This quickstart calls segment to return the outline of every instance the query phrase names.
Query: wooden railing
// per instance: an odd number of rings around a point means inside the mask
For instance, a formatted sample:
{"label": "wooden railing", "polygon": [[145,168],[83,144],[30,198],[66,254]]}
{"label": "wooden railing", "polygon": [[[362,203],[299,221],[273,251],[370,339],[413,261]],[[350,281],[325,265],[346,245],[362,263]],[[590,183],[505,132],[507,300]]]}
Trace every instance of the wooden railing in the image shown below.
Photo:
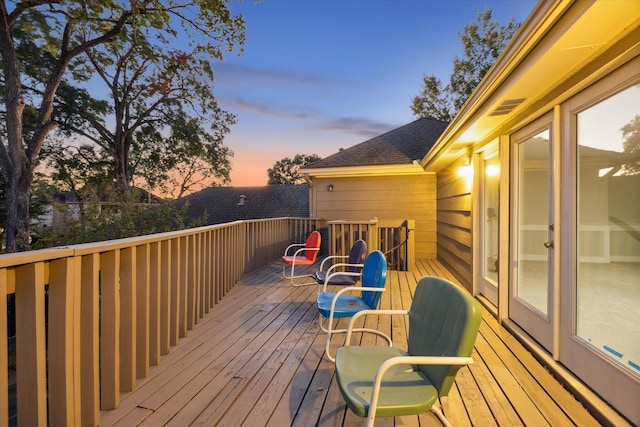
{"label": "wooden railing", "polygon": [[17,424],[23,426],[98,425],[101,410],[118,407],[121,393],[135,389],[137,378],[147,377],[150,366],[156,365],[230,289],[242,276],[274,261],[292,241],[302,241],[310,231],[318,228],[319,220],[300,218],[280,218],[263,220],[243,221],[128,239],[5,255],[0,256],[0,392],[0,426],[6,425],[9,418],[8,390],[7,295],[15,294],[17,413]]}
{"label": "wooden railing", "polygon": [[376,249],[380,250],[385,254],[390,269],[407,271],[413,268],[415,263],[415,244],[414,240],[415,220],[381,220],[375,219],[361,221],[353,220],[334,220],[326,222],[328,226],[329,255],[348,255],[351,247],[356,240],[361,239],[366,242],[368,251]]}

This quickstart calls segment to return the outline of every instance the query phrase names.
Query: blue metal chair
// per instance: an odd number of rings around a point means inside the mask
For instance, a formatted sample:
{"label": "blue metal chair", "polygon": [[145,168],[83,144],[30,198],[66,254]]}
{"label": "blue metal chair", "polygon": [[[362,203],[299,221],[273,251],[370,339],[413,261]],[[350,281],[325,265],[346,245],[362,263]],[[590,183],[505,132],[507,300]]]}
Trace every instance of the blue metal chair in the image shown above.
{"label": "blue metal chair", "polygon": [[[367,418],[367,426],[372,427],[376,416],[383,417],[418,414],[431,409],[446,427],[450,425],[437,405],[439,399],[448,395],[456,374],[462,366],[473,363],[471,356],[481,321],[481,308],[479,302],[463,289],[444,279],[433,277],[424,277],[418,282],[410,310],[384,310],[362,311],[351,318],[344,347],[339,348],[336,355],[336,380],[347,405],[356,415]],[[407,314],[409,322],[408,341],[408,351],[382,346],[350,346],[351,329],[358,318],[369,314]]]}
{"label": "blue metal chair", "polygon": [[[367,245],[365,241],[361,239],[355,242],[351,247],[349,255],[335,255],[326,257],[321,263],[319,271],[315,272],[314,277],[318,284],[325,285],[325,292],[327,284],[353,286],[360,280],[364,260],[367,253]],[[325,264],[329,265],[329,263],[333,263],[325,271]],[[346,262],[340,262],[334,263],[337,260],[346,260]]]}
{"label": "blue metal chair", "polygon": [[[362,310],[373,310],[377,308],[382,293],[385,289],[387,270],[387,264],[384,254],[378,250],[374,250],[366,257],[361,276],[361,286],[352,286],[346,287],[335,293],[326,292],[326,284],[323,288],[323,292],[318,292],[316,304],[319,311],[320,328],[327,333],[326,348],[326,355],[332,361],[336,360],[330,353],[330,346],[331,336],[336,333],[345,333],[347,329],[335,329],[333,323],[334,319],[351,317]],[[357,331],[374,333],[383,337],[392,345],[390,337],[378,330],[366,328],[358,328]],[[327,326],[324,325],[324,319],[328,319]]]}

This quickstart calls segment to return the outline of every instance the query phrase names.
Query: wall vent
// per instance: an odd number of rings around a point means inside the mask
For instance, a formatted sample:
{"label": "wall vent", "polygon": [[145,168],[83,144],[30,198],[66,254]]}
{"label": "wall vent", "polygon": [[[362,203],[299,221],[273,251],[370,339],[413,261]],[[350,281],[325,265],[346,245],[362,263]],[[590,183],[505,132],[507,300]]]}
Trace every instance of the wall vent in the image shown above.
{"label": "wall vent", "polygon": [[490,116],[494,116],[505,115],[511,112],[525,100],[525,97],[520,99],[506,100],[491,113]]}

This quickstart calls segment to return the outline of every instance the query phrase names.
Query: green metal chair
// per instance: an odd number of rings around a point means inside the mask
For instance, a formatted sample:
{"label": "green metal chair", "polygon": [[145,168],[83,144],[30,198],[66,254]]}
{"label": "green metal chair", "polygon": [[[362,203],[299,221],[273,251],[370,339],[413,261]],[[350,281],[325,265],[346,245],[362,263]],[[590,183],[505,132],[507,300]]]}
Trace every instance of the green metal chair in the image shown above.
{"label": "green metal chair", "polygon": [[[386,310],[362,311],[352,316],[344,347],[339,348],[336,355],[336,377],[339,388],[348,406],[356,415],[367,418],[367,426],[372,426],[376,417],[383,417],[418,414],[431,409],[445,425],[449,425],[437,403],[439,399],[448,395],[458,369],[473,362],[471,355],[481,320],[481,308],[479,302],[464,290],[445,279],[427,276],[419,280],[410,310]],[[406,352],[392,347],[378,346],[349,346],[352,326],[359,317],[369,314],[407,314],[409,319],[408,348]]]}

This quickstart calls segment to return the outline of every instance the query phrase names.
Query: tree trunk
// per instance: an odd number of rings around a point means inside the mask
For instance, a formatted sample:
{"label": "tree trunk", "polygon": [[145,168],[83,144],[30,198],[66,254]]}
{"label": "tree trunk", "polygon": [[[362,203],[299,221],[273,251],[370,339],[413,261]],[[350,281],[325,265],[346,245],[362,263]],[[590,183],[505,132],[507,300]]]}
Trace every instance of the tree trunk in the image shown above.
{"label": "tree trunk", "polygon": [[123,136],[117,136],[115,141],[114,159],[116,188],[123,193],[129,192],[130,187],[130,177],[128,159],[128,154],[125,142]]}
{"label": "tree trunk", "polygon": [[30,220],[29,207],[29,197],[31,190],[33,172],[30,167],[25,166],[24,168],[16,168],[11,176],[7,180],[7,198],[6,202],[7,208],[7,227],[6,234],[7,238],[6,249],[7,252],[15,252],[27,250],[30,244],[29,225]]}

